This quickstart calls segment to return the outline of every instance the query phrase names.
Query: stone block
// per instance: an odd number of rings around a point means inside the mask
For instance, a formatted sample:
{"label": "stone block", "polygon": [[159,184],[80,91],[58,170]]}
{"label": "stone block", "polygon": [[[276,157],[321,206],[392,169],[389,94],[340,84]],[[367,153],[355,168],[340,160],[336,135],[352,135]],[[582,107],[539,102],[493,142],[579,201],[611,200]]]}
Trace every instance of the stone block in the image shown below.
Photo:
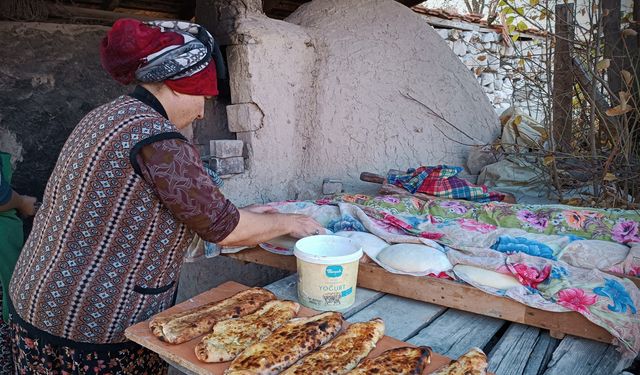
{"label": "stone block", "polygon": [[462,40],[456,40],[453,45],[453,51],[456,55],[460,56],[464,56],[467,52],[467,47],[464,41]]}
{"label": "stone block", "polygon": [[499,57],[491,55],[488,55],[487,58],[487,65],[489,69],[495,72],[499,70],[501,62]]}
{"label": "stone block", "polygon": [[483,86],[483,91],[486,93],[494,93],[494,83],[496,82],[492,82],[488,84]]}
{"label": "stone block", "polygon": [[220,158],[212,157],[210,160],[210,165],[219,175],[238,174],[244,172],[244,158],[240,157]]}
{"label": "stone block", "polygon": [[229,127],[230,132],[242,132],[255,131],[263,127],[264,113],[255,103],[242,103],[240,104],[228,105],[226,108]]}
{"label": "stone block", "polygon": [[479,54],[484,51],[481,44],[469,43],[467,45],[467,49],[468,53],[474,55],[474,56]]}
{"label": "stone block", "polygon": [[469,43],[472,39],[473,35],[474,37],[474,32],[470,31],[464,31],[462,34],[462,39],[467,43]]}
{"label": "stone block", "polygon": [[468,67],[468,68],[473,69],[480,66],[481,64],[477,61],[475,57],[471,55],[465,55],[462,59],[463,64]]}
{"label": "stone block", "polygon": [[455,29],[451,29],[449,32],[449,39],[452,40],[456,41],[460,39],[461,37],[461,33],[459,30]]}
{"label": "stone block", "polygon": [[502,90],[503,85],[503,81],[500,79],[496,79],[494,83],[494,88],[497,92],[498,91]]}
{"label": "stone block", "polygon": [[492,73],[482,73],[481,77],[482,81],[482,86],[487,86],[495,81],[495,75]]}
{"label": "stone block", "polygon": [[241,140],[211,140],[209,145],[210,151],[210,155],[214,157],[219,158],[241,157],[243,154],[243,148],[244,142]]}
{"label": "stone block", "polygon": [[322,193],[326,195],[331,195],[335,194],[340,193],[343,191],[343,184],[340,180],[330,179],[324,179],[323,182],[322,189]]}
{"label": "stone block", "polygon": [[492,32],[481,33],[480,40],[484,43],[488,43],[495,42],[496,40],[496,34]]}
{"label": "stone block", "polygon": [[449,29],[435,29],[440,36],[444,39],[447,39],[449,36]]}

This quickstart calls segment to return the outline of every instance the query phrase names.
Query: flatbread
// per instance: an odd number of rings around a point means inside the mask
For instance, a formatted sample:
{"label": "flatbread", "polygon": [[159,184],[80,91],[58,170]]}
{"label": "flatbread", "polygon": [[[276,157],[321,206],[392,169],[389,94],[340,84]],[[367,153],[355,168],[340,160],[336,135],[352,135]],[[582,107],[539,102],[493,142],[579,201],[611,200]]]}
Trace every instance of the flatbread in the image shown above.
{"label": "flatbread", "polygon": [[301,307],[297,302],[274,300],[267,303],[254,313],[240,318],[221,321],[214,325],[213,332],[203,337],[201,341],[195,348],[195,355],[200,360],[207,363],[231,361],[246,348],[268,336],[276,329],[295,317]]}
{"label": "flatbread", "polygon": [[273,246],[277,247],[291,250],[294,248],[295,244],[299,239],[293,237],[289,235],[284,235],[282,236],[276,237],[265,242]]}
{"label": "flatbread", "polygon": [[213,325],[219,321],[245,316],[254,312],[267,302],[276,299],[275,295],[269,291],[263,288],[251,288],[236,294],[224,300],[210,303],[176,314],[154,318],[150,321],[149,326],[153,334],[161,340],[173,344],[179,344],[211,331]]}
{"label": "flatbread", "polygon": [[383,264],[395,270],[407,273],[418,273],[423,274],[432,273],[437,274],[448,271],[452,269],[452,265],[444,253],[434,248],[420,244],[415,244],[403,243],[389,246],[384,249],[378,254],[377,259]]}
{"label": "flatbread", "polygon": [[375,348],[376,344],[384,335],[384,321],[378,317],[370,321],[352,324],[345,331],[313,353],[303,358],[294,365],[280,374],[287,375],[305,375],[309,374],[320,375],[337,375],[344,374],[356,367],[358,363],[370,353]]}
{"label": "flatbread", "polygon": [[453,270],[456,275],[463,280],[473,285],[484,286],[502,290],[507,290],[514,287],[520,287],[522,286],[514,276],[509,275],[473,266],[460,264],[455,266]]}
{"label": "flatbread", "polygon": [[403,347],[388,350],[376,357],[366,359],[350,372],[347,375],[391,374],[398,375],[418,375],[423,373],[426,367],[430,362],[431,348],[427,347]]}
{"label": "flatbread", "polygon": [[431,374],[433,375],[486,375],[486,371],[488,364],[486,354],[479,348],[472,348],[472,349],[457,359],[453,361],[448,365]]}
{"label": "flatbread", "polygon": [[231,362],[229,368],[225,371],[224,375],[238,375],[242,374],[265,375],[277,374],[295,363],[301,358],[332,339],[341,329],[343,322],[343,316],[337,312],[327,312],[310,317],[297,318],[282,326],[260,342],[250,346]]}

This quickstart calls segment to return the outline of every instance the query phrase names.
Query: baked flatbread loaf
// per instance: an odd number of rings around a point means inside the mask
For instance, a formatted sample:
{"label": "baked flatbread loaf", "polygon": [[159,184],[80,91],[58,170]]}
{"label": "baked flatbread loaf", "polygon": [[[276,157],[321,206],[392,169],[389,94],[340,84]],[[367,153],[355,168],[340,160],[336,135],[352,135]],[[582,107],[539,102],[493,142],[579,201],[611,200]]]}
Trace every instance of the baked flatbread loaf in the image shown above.
{"label": "baked flatbread loaf", "polygon": [[224,375],[238,375],[243,374],[266,375],[277,374],[293,364],[306,355],[330,340],[340,331],[343,321],[342,314],[335,312],[327,312],[310,317],[294,319],[279,328],[260,342],[250,346],[231,362],[230,367],[225,371]]}
{"label": "baked flatbread loaf", "polygon": [[276,299],[275,295],[269,291],[263,288],[252,288],[247,290],[240,292],[224,300],[210,303],[176,314],[154,318],[150,321],[149,326],[153,334],[163,341],[173,344],[179,344],[211,331],[213,325],[219,321],[236,318],[250,314],[257,310],[268,301]]}
{"label": "baked flatbread loaf", "polygon": [[480,348],[473,348],[472,349],[460,357],[456,360],[452,361],[449,365],[442,368],[431,374],[433,375],[485,375],[488,364],[486,355]]}
{"label": "baked flatbread loaf", "polygon": [[358,363],[370,353],[375,348],[376,344],[384,335],[384,321],[378,317],[370,321],[352,324],[342,333],[316,351],[303,358],[294,365],[280,374],[287,375],[304,375],[308,374],[321,375],[335,375],[344,374],[356,367]]}
{"label": "baked flatbread loaf", "polygon": [[198,359],[204,362],[223,362],[232,360],[249,346],[261,340],[270,334],[276,329],[295,317],[301,307],[297,302],[274,300],[267,303],[254,313],[240,318],[221,321],[214,325],[213,332],[205,336],[195,347],[195,354]]}
{"label": "baked flatbread loaf", "polygon": [[402,348],[391,349],[384,352],[376,357],[366,359],[347,375],[389,374],[400,375],[418,375],[423,373],[425,368],[430,362],[431,348],[427,347],[400,347]]}

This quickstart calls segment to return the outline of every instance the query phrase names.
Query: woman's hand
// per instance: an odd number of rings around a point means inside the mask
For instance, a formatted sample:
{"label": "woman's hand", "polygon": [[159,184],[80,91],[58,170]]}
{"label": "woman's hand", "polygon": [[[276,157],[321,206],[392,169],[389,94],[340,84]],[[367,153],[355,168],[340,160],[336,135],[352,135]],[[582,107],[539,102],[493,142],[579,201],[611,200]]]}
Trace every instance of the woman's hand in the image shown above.
{"label": "woman's hand", "polygon": [[290,230],[289,234],[293,237],[297,238],[301,238],[312,235],[326,234],[325,228],[319,224],[316,220],[310,217],[305,215],[295,214],[288,214],[287,216],[290,221],[289,226]]}
{"label": "woman's hand", "polygon": [[37,200],[35,197],[24,195],[20,195],[17,207],[16,208],[22,217],[29,217],[34,216],[37,210]]}
{"label": "woman's hand", "polygon": [[267,214],[278,213],[278,210],[271,206],[267,205],[255,204],[253,204],[242,208],[243,209],[253,213],[260,214]]}

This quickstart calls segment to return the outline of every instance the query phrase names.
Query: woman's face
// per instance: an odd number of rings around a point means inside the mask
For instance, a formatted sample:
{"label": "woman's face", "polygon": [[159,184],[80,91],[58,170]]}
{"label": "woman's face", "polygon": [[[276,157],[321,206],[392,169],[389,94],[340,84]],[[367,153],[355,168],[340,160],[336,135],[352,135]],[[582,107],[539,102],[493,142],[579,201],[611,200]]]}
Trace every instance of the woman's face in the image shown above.
{"label": "woman's face", "polygon": [[198,119],[202,119],[204,116],[204,108],[205,100],[209,97],[191,95],[174,92],[176,100],[173,113],[170,115],[170,119],[178,129],[184,129]]}

